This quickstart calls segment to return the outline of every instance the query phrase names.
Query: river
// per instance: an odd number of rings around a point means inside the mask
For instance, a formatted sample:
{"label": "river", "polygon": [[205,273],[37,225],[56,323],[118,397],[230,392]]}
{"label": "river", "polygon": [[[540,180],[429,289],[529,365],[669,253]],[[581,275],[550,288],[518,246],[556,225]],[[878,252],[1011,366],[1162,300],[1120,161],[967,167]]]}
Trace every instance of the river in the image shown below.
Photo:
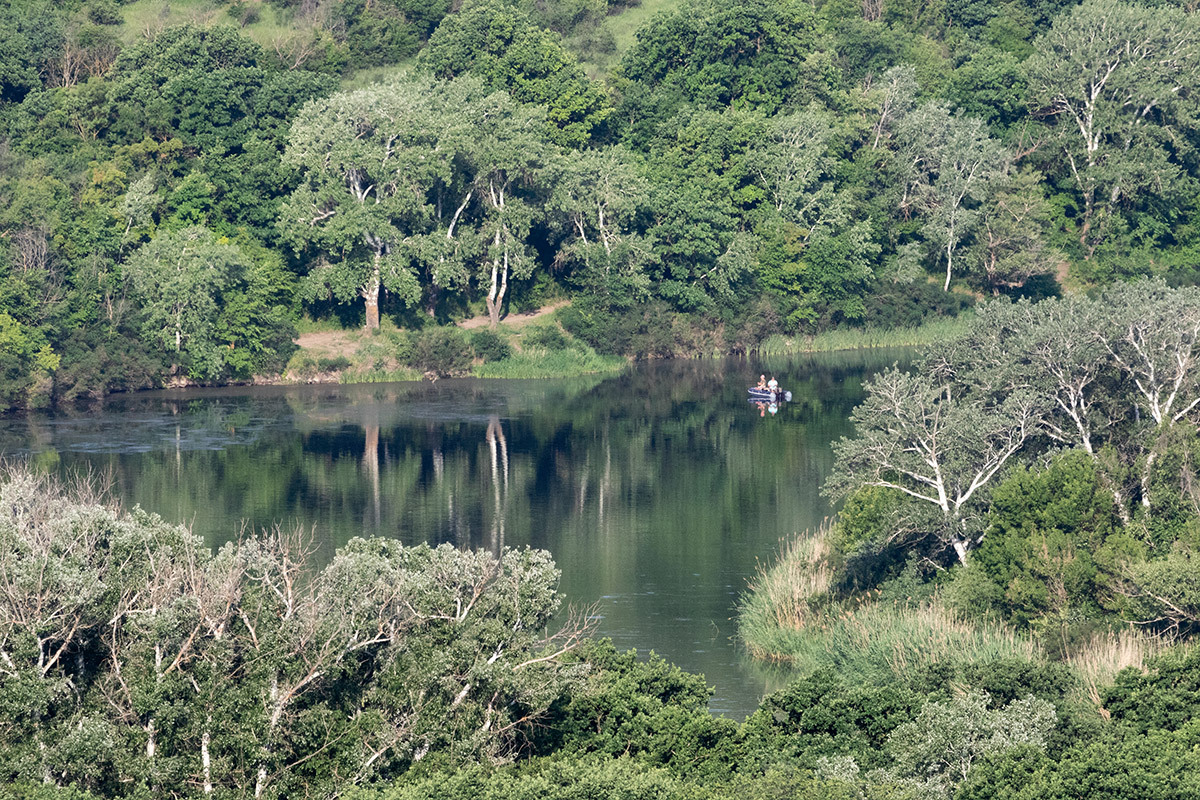
{"label": "river", "polygon": [[[137,505],[188,526],[215,546],[247,531],[277,525],[309,530],[325,558],[353,536],[372,535],[490,549],[530,546],[550,550],[562,572],[561,588],[570,603],[591,610],[600,636],[611,637],[618,647],[657,652],[686,670],[702,673],[715,688],[711,710],[742,719],[781,678],[747,658],[736,642],[736,602],[761,563],[770,561],[782,538],[816,526],[832,510],[819,489],[833,462],[829,443],[850,432],[848,414],[862,398],[862,379],[908,354],[872,351],[758,359],[649,362],[618,375],[542,381],[458,380],[410,383],[161,391],[115,397],[87,412],[0,418],[0,451],[66,476],[87,472],[111,483],[111,494],[128,508]],[[762,373],[776,376],[794,399],[773,410],[747,402],[746,388]]]}

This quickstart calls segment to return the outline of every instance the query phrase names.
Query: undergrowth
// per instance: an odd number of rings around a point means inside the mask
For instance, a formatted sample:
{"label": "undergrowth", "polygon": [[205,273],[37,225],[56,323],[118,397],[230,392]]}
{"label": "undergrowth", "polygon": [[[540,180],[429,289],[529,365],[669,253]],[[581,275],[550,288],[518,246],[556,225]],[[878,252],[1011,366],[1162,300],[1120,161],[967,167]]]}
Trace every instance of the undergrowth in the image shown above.
{"label": "undergrowth", "polygon": [[485,378],[539,378],[562,377],[619,370],[628,363],[623,357],[600,355],[590,348],[580,349],[548,350],[537,348],[528,348],[503,360],[476,365],[472,371],[475,376]]}

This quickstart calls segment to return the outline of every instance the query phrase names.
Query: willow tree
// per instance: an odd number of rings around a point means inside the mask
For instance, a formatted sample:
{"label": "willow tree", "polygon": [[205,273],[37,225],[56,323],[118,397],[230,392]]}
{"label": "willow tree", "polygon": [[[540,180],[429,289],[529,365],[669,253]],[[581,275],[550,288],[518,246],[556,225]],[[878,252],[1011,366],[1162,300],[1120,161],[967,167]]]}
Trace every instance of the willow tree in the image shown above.
{"label": "willow tree", "polygon": [[431,80],[411,80],[338,94],[307,104],[293,123],[283,162],[301,172],[302,182],[283,205],[280,224],[286,239],[298,248],[313,246],[328,260],[310,273],[309,294],[332,296],[344,303],[360,296],[365,305],[366,328],[378,328],[380,289],[387,289],[409,304],[419,299],[420,286],[404,243],[407,236],[424,231],[434,213],[428,196],[435,182],[450,171],[448,152],[438,147],[445,111],[436,100],[441,87]]}

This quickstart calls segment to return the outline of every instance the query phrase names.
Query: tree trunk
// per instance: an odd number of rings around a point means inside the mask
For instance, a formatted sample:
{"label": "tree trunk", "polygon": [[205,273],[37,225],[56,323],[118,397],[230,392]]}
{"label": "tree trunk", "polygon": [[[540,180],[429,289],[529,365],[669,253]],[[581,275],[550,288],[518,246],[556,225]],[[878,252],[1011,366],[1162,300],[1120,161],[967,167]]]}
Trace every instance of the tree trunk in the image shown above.
{"label": "tree trunk", "polygon": [[431,279],[426,309],[428,316],[432,319],[436,319],[436,308],[440,293],[439,288]]}
{"label": "tree trunk", "polygon": [[1152,469],[1155,461],[1157,453],[1152,450],[1147,456],[1141,479],[1141,505],[1146,509],[1150,509],[1151,503],[1149,494]]}
{"label": "tree trunk", "polygon": [[363,288],[362,293],[365,303],[365,327],[367,331],[377,331],[380,325],[379,310],[379,301],[381,278],[380,262],[383,255],[377,251],[374,260],[372,275],[367,286]]}
{"label": "tree trunk", "polygon": [[968,555],[965,543],[957,538],[953,540],[952,545],[961,564],[966,565]]}
{"label": "tree trunk", "polygon": [[947,244],[946,253],[947,251],[947,264],[946,275],[943,290],[947,293],[951,282],[952,270],[953,236],[953,227],[951,227],[950,240]]}
{"label": "tree trunk", "polygon": [[[491,329],[498,327],[500,311],[507,285],[507,252],[503,260],[503,278],[501,282],[501,257],[493,256],[489,290],[486,300]],[[494,245],[499,248],[501,240],[501,232],[498,227],[494,239]]]}
{"label": "tree trunk", "polygon": [[210,795],[213,790],[211,779],[211,767],[210,744],[211,734],[207,726],[211,726],[211,714],[206,718],[206,728],[202,734],[201,745],[202,775],[203,773],[203,794]]}

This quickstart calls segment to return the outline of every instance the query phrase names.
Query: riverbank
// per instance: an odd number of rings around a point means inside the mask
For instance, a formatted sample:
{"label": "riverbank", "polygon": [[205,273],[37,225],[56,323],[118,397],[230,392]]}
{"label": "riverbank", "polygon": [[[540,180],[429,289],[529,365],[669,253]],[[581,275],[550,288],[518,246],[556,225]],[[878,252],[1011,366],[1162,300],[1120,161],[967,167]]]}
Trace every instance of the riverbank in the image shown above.
{"label": "riverbank", "polygon": [[964,314],[957,317],[935,319],[918,326],[889,329],[867,328],[863,329],[855,328],[836,329],[811,336],[786,337],[775,335],[764,341],[757,351],[763,354],[815,353],[867,349],[876,349],[923,346],[953,338],[961,334],[970,322],[971,314]]}
{"label": "riverbank", "polygon": [[[603,354],[565,329],[558,319],[558,312],[569,305],[561,301],[529,313],[509,316],[493,332],[485,317],[467,319],[455,325],[415,332],[384,328],[374,333],[321,326],[301,333],[296,342],[298,348],[279,379],[265,382],[282,383],[362,383],[461,377],[533,379],[566,377],[620,371],[633,357]],[[958,336],[967,326],[969,317],[964,317],[937,319],[919,326],[890,329],[839,329],[812,336],[772,336],[751,348],[764,356],[921,346]],[[422,337],[439,341],[421,343]],[[710,356],[727,355],[713,351]]]}
{"label": "riverbank", "polygon": [[560,378],[619,371],[630,362],[624,357],[598,354],[594,349],[564,331],[553,316],[566,302],[558,302],[529,313],[511,315],[494,330],[487,326],[487,317],[471,318],[450,326],[409,331],[386,327],[376,332],[330,328],[319,328],[302,332],[296,341],[298,348],[283,371],[280,383],[362,383],[464,377],[499,378]]}
{"label": "riverbank", "polygon": [[[917,681],[947,664],[999,661],[1049,666],[1072,673],[1075,689],[1103,715],[1112,710],[1100,687],[1126,668],[1142,669],[1158,650],[1195,647],[1195,544],[1189,535],[1198,518],[1192,490],[1198,431],[1186,412],[1162,416],[1146,376],[1178,368],[1174,388],[1195,377],[1194,340],[1182,320],[1200,319],[1200,292],[1147,281],[1116,287],[1097,297],[1079,295],[1032,304],[991,303],[981,309],[961,334],[915,358],[911,369],[880,371],[864,387],[866,397],[850,416],[854,433],[831,442],[832,463],[820,491],[842,506],[833,520],[785,545],[776,563],[761,572],[739,604],[739,634],[749,651],[763,660],[793,665],[800,674],[828,669],[853,682]],[[1172,421],[1131,426],[1129,416]],[[1196,407],[1193,382],[1179,400]]]}

